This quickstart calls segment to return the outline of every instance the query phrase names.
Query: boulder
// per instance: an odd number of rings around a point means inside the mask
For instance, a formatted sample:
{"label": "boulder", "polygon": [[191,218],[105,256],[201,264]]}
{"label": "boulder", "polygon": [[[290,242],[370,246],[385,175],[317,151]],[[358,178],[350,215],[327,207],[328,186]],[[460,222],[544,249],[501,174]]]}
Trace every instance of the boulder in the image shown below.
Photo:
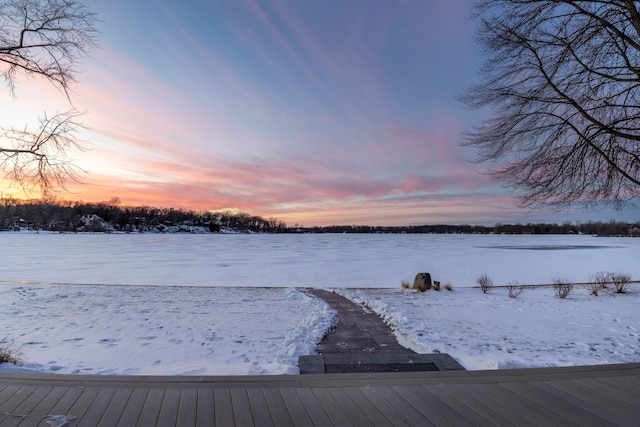
{"label": "boulder", "polygon": [[415,278],[412,289],[419,290],[417,291],[423,292],[431,288],[432,284],[430,273],[418,273]]}

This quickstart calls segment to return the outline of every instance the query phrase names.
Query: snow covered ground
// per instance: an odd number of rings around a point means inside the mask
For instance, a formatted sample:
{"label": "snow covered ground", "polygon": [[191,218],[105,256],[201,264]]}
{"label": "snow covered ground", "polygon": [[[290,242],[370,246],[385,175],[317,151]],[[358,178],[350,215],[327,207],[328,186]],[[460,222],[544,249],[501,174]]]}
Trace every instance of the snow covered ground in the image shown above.
{"label": "snow covered ground", "polygon": [[[334,288],[353,300],[365,303],[392,323],[402,343],[419,352],[446,351],[469,369],[572,365],[640,361],[640,285],[633,285],[629,294],[592,296],[584,289],[576,289],[566,300],[556,298],[550,288],[527,289],[516,299],[508,298],[506,289],[496,289],[486,295],[471,287],[479,275],[486,272],[498,286],[514,279],[523,284],[550,283],[553,277],[565,277],[573,282],[583,282],[598,271],[629,273],[637,281],[640,277],[640,239],[575,236],[346,235],[94,235],[33,234],[0,232],[0,338],[7,337],[22,350],[26,363],[19,367],[0,365],[0,371],[17,369],[64,373],[178,375],[275,374],[297,372],[297,356],[312,352],[334,320],[334,313],[324,304],[292,287]],[[437,281],[453,283],[454,290],[420,294],[400,289],[401,279],[412,281],[416,272],[429,271]]]}
{"label": "snow covered ground", "polygon": [[[14,346],[21,348],[25,362],[18,370],[57,373],[141,375],[203,375],[298,374],[297,361],[299,355],[314,354],[315,346],[335,320],[335,312],[323,302],[293,289],[283,288],[213,288],[49,285],[0,286],[0,316],[1,334],[14,340]],[[0,369],[13,370],[17,368],[4,364]]]}
{"label": "snow covered ground", "polygon": [[336,290],[353,301],[365,304],[379,314],[395,329],[400,343],[420,353],[440,352],[449,354],[469,370],[602,364],[640,362],[640,285],[636,285],[628,294],[615,294],[612,289],[593,297],[585,288],[576,288],[564,299],[556,297],[552,288],[528,288],[516,298],[509,298],[507,288],[492,289],[487,295],[476,289],[455,289],[451,291],[430,291],[423,293],[397,289],[391,290]]}

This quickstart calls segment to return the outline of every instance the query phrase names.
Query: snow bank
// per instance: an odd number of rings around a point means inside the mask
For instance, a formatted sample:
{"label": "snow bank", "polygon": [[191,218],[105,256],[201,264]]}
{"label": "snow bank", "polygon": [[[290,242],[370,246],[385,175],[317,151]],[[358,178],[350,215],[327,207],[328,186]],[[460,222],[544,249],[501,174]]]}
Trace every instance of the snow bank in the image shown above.
{"label": "snow bank", "polygon": [[440,352],[449,354],[469,370],[582,365],[633,362],[640,362],[640,317],[637,312],[640,301],[640,289],[635,288],[628,294],[605,293],[599,297],[590,296],[585,288],[577,288],[565,299],[556,298],[552,288],[527,289],[515,299],[508,297],[507,290],[503,288],[484,294],[478,289],[455,289],[451,292],[447,291],[419,293],[402,289],[390,290],[371,289],[363,290],[335,289],[341,294],[355,302],[365,305],[383,317],[392,327],[401,344],[420,353]]}

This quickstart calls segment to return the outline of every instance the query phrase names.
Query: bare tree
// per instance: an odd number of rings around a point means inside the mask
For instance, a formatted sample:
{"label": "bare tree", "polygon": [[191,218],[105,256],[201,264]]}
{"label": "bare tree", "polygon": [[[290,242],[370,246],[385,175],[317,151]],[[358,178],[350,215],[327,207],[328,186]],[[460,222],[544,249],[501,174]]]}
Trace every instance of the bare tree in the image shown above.
{"label": "bare tree", "polygon": [[[75,72],[81,58],[88,53],[88,49],[96,45],[96,14],[79,2],[72,0],[8,0],[0,3],[0,74],[4,79],[12,96],[15,96],[17,76],[21,74],[31,77],[43,77],[62,91],[70,102],[71,84],[76,81]],[[0,127],[0,169],[10,179],[20,184],[26,189],[38,187],[45,193],[56,186],[62,185],[67,178],[76,179],[81,169],[74,166],[68,156],[69,149],[80,148],[76,135],[79,125],[78,118],[81,114],[72,108],[69,112],[49,116],[45,114],[40,120],[40,127],[34,132],[25,127],[21,130],[5,127]]]}
{"label": "bare tree", "polygon": [[75,69],[81,57],[87,54],[87,49],[96,45],[95,28],[96,14],[77,1],[71,0],[10,0],[0,4],[0,63],[3,67],[1,72],[9,87],[11,93],[15,95],[15,81],[17,73],[21,72],[31,76],[43,76],[68,95],[70,90],[70,84],[75,81]]}
{"label": "bare tree", "polygon": [[540,0],[478,0],[475,5],[475,16],[479,21],[478,39],[487,56],[479,82],[460,95],[460,99],[473,109],[489,108],[489,116],[466,135],[465,145],[479,148],[479,161],[493,161],[492,176],[522,190],[522,200],[525,205],[554,205],[562,207],[575,202],[600,203],[620,207],[631,199],[640,195],[640,12],[637,1],[625,0],[586,1]]}
{"label": "bare tree", "polygon": [[76,131],[83,126],[76,119],[82,114],[70,112],[40,118],[40,127],[35,133],[26,128],[22,130],[14,128],[1,130],[0,139],[7,144],[0,149],[0,169],[6,172],[8,178],[22,186],[27,192],[38,186],[45,194],[53,187],[64,187],[64,182],[68,179],[75,180],[83,171],[72,162],[68,155],[70,148],[82,149],[76,136]]}

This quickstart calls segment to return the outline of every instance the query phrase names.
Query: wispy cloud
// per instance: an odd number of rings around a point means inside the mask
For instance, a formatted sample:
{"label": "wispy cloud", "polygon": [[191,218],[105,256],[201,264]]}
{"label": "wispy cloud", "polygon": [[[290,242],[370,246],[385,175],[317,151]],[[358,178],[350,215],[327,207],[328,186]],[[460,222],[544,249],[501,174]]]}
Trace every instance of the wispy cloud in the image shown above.
{"label": "wispy cloud", "polygon": [[[139,22],[140,28],[126,27],[127,34],[138,34],[139,46],[124,44],[115,25],[104,24],[103,48],[84,64],[75,104],[87,110],[86,153],[78,153],[79,165],[90,172],[83,185],[70,185],[72,197],[87,200],[105,200],[118,195],[124,203],[202,209],[234,208],[308,224],[363,223],[476,222],[519,212],[505,192],[478,172],[477,166],[467,162],[474,154],[458,145],[465,125],[460,109],[453,101],[461,76],[471,75],[473,60],[462,54],[469,49],[468,0],[339,2],[253,1],[206,2],[188,9],[181,3],[166,0],[153,10],[154,21]],[[22,103],[27,109],[60,103],[59,93],[36,86]],[[126,12],[103,3],[112,19]],[[144,2],[132,6],[132,11],[144,15]]]}

